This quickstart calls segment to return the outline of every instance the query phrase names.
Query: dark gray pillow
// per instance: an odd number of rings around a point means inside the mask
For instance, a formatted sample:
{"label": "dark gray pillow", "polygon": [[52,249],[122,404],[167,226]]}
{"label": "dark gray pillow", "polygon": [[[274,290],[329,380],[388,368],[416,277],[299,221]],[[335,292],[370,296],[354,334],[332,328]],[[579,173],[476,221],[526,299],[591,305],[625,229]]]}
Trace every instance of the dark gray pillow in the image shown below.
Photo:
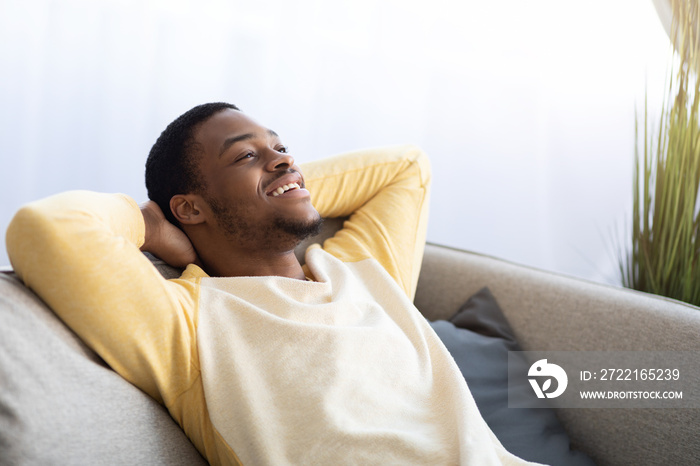
{"label": "dark gray pillow", "polygon": [[[508,322],[488,288],[483,288],[468,300],[449,321],[439,320],[430,324],[446,346],[462,372],[479,409],[486,422],[506,449],[517,456],[530,461],[554,465],[594,465],[593,461],[581,452],[571,450],[568,436],[552,409],[532,408],[508,408],[508,351],[521,351]],[[516,386],[512,385],[511,390],[533,390],[524,379],[522,384]],[[521,363],[527,368],[527,362],[523,357]]]}

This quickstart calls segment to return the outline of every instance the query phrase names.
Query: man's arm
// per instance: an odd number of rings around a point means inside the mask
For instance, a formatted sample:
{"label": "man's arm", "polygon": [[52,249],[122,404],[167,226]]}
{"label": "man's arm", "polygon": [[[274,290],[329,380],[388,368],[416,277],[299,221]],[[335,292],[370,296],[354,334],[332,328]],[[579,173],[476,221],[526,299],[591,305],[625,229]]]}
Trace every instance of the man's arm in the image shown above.
{"label": "man's arm", "polygon": [[[198,374],[193,359],[195,320],[194,283],[183,280],[165,281],[139,249],[150,231],[147,245],[153,245],[155,254],[164,246],[158,219],[145,224],[144,215],[134,201],[126,196],[71,191],[26,205],[16,214],[7,231],[8,254],[18,276],[32,289],[91,347],[116,371],[156,399],[169,405],[191,382]],[[186,252],[173,260],[183,264],[188,260]]]}
{"label": "man's arm", "polygon": [[430,176],[430,168],[427,156],[419,149],[413,146],[395,146],[354,152],[302,165],[302,170],[315,207],[323,217],[349,217],[342,230],[324,244],[324,249],[344,261],[358,261],[374,256],[402,288],[410,298],[414,296],[424,249],[428,212]]}

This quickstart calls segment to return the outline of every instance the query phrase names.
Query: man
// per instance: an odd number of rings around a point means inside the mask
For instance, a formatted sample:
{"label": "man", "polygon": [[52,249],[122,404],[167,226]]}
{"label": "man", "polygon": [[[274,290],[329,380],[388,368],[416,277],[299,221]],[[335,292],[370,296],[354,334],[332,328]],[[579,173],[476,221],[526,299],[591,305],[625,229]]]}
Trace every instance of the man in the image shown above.
{"label": "man", "polygon": [[[308,164],[301,170],[276,133],[260,125],[230,104],[216,103],[196,107],[172,122],[155,143],[146,166],[150,201],[140,208],[127,196],[80,192],[64,193],[25,206],[14,218],[7,232],[8,253],[18,275],[48,303],[63,320],[119,374],[165,405],[203,455],[213,464],[522,464],[520,460],[506,452],[485,424],[454,361],[412,303],[422,256],[428,206],[429,168],[426,156],[411,146],[354,153]],[[321,217],[348,217],[348,221],[334,237],[307,250],[303,267],[292,252],[302,239],[317,231]],[[187,266],[179,279],[164,280],[139,249],[155,254],[174,265]]]}

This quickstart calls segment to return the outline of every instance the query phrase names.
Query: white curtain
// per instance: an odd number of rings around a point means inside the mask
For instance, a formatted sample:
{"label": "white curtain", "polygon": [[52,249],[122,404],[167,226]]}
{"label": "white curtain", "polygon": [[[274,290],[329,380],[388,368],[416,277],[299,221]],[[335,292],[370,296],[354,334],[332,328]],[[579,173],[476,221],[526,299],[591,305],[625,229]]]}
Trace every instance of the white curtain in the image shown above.
{"label": "white curtain", "polygon": [[[642,107],[646,82],[652,109],[661,100],[669,45],[650,0],[502,0],[493,2],[456,0],[255,1],[135,0],[0,0],[0,231],[4,231],[14,211],[25,202],[67,189],[87,189],[125,193],[144,201],[143,168],[148,149],[168,122],[197,103],[222,100],[235,103],[262,123],[276,130],[301,161],[361,147],[408,142],[419,144],[431,155],[434,175],[429,240],[600,281],[617,282],[613,233],[623,229],[630,210],[635,106]],[[3,249],[0,264],[9,263]]]}

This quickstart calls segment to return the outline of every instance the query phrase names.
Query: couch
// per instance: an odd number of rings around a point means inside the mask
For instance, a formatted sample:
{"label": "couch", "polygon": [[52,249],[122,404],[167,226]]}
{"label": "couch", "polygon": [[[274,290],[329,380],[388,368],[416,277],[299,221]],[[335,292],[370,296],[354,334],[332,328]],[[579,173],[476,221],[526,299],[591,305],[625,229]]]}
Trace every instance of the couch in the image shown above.
{"label": "couch", "polygon": [[[206,463],[162,406],[117,375],[52,313],[8,268],[0,273],[0,465],[99,464],[197,465]],[[523,350],[649,350],[700,351],[700,309],[665,298],[589,282],[514,264],[500,259],[428,243],[414,303],[429,320],[448,319],[464,301],[486,285],[493,292]],[[569,435],[573,447],[587,453],[598,465],[700,464],[700,409],[557,409],[557,415]],[[320,236],[303,244],[322,241],[340,226],[343,220],[328,220]],[[154,264],[165,277],[176,276],[179,272],[154,258]]]}

